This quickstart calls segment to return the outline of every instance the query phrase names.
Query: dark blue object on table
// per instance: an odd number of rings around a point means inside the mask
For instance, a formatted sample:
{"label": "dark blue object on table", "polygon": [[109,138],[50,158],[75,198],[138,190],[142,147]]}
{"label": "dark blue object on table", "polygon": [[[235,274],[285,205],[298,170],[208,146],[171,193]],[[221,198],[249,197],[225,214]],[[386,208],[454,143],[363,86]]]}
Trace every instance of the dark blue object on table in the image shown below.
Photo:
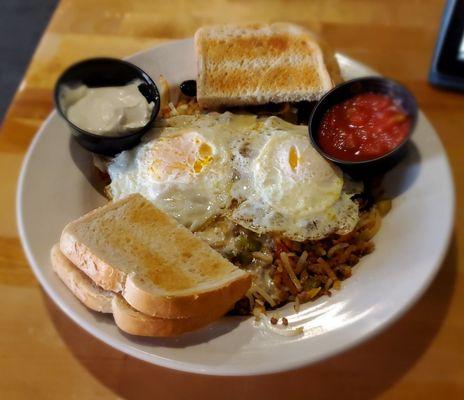
{"label": "dark blue object on table", "polygon": [[2,63],[0,63],[0,88],[2,92],[2,96],[0,96],[0,121],[2,121],[4,115],[18,86],[36,46],[56,5],[59,0],[1,0],[0,27],[0,53],[2,56]]}
{"label": "dark blue object on table", "polygon": [[448,0],[445,9],[439,34],[437,41],[429,74],[429,82],[434,85],[450,89],[459,90],[464,90],[464,0]]}

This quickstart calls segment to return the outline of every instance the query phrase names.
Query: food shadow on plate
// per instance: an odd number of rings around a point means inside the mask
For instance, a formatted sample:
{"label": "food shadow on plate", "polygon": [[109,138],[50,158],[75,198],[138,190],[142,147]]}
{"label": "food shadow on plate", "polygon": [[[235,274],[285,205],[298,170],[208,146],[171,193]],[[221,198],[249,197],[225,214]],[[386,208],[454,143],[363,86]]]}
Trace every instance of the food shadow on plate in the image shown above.
{"label": "food shadow on plate", "polygon": [[100,194],[106,198],[104,191],[105,186],[109,184],[107,177],[95,167],[93,160],[93,153],[81,147],[71,134],[69,140],[69,150],[73,161],[76,166],[82,174],[94,189]]}
{"label": "food shadow on plate", "polygon": [[130,335],[120,331],[121,335],[124,336],[133,343],[144,346],[159,346],[171,348],[184,348],[195,345],[207,343],[218,337],[226,334],[237,328],[239,324],[247,319],[247,317],[232,316],[227,316],[203,328],[177,337],[167,338],[155,338],[136,336]]}
{"label": "food shadow on plate", "polygon": [[[128,334],[123,331],[118,329],[118,334],[122,335],[128,340],[136,344],[144,346],[158,346],[176,348],[183,348],[208,342],[216,338],[226,334],[237,328],[240,323],[248,319],[248,317],[234,316],[226,316],[200,329],[175,337],[162,338],[137,336]],[[80,304],[83,309],[93,317],[96,323],[111,326],[116,328],[116,324],[112,315],[107,313],[101,313],[90,309]],[[246,338],[242,337],[242,342],[246,341]]]}
{"label": "food shadow on plate", "polygon": [[[175,337],[167,338],[158,338],[137,336],[131,335],[119,330],[119,333],[134,344],[146,346],[158,346],[174,348],[185,348],[191,346],[209,342],[216,338],[232,331],[243,321],[247,319],[246,317],[241,317],[236,316],[232,317],[226,317],[207,326],[198,330]],[[90,310],[89,311],[98,323],[103,323],[107,325],[111,325],[116,326],[113,317],[109,314],[103,314]]]}
{"label": "food shadow on plate", "polygon": [[376,176],[367,181],[366,184],[370,189],[376,198],[387,199],[393,199],[407,192],[415,183],[420,173],[421,167],[421,157],[417,145],[411,141],[406,144],[405,153],[401,161],[385,174]]}

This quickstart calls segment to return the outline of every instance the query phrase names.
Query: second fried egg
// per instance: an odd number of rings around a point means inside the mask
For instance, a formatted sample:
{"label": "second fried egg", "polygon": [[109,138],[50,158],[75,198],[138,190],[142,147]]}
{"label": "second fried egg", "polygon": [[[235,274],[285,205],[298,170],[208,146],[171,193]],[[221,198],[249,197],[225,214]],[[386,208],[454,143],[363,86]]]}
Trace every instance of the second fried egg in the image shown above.
{"label": "second fried egg", "polygon": [[358,220],[358,206],[343,189],[344,181],[342,173],[337,167],[326,160],[314,149],[309,140],[306,127],[290,124],[276,117],[271,117],[263,121],[260,134],[241,139],[238,146],[232,146],[235,151],[233,162],[234,169],[238,171],[237,178],[232,187],[232,196],[236,199],[238,206],[231,212],[231,219],[238,224],[257,233],[276,232],[297,241],[322,239],[332,233],[348,233],[354,228]]}

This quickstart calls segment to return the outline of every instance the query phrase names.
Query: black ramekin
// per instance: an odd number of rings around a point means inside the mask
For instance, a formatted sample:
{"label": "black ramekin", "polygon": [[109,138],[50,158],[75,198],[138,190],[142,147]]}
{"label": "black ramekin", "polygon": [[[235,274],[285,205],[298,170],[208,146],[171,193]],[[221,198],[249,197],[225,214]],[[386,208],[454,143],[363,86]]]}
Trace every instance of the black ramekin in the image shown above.
{"label": "black ramekin", "polygon": [[[110,58],[93,58],[76,63],[63,72],[56,83],[54,91],[54,101],[59,114],[65,119],[71,129],[72,134],[81,146],[95,153],[107,155],[114,155],[136,145],[153,123],[159,111],[160,105],[160,96],[157,86],[147,73],[133,64],[122,60]],[[118,136],[104,136],[85,131],[71,122],[67,117],[62,102],[62,90],[65,86],[70,87],[81,85],[92,87],[123,86],[135,80],[143,81],[139,86],[139,90],[149,103],[154,103],[150,119],[146,125],[140,128]]]}
{"label": "black ramekin", "polygon": [[[313,110],[310,117],[308,126],[310,138],[312,143],[319,153],[342,168],[346,172],[354,176],[370,176],[379,174],[385,172],[396,164],[404,155],[407,148],[406,144],[413,132],[417,122],[418,108],[416,101],[411,92],[402,85],[393,80],[379,77],[366,77],[351,80],[338,85],[323,96]],[[361,161],[350,161],[339,159],[327,153],[320,148],[318,140],[322,118],[331,107],[359,94],[369,92],[380,93],[389,96],[397,102],[411,120],[411,126],[406,138],[391,151],[378,157],[372,159]]]}

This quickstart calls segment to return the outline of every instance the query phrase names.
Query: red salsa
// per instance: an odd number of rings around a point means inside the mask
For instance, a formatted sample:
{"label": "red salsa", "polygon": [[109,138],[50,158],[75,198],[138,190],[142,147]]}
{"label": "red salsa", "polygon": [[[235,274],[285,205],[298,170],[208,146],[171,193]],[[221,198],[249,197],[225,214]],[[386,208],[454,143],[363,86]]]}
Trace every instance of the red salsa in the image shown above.
{"label": "red salsa", "polygon": [[411,120],[402,108],[390,96],[369,92],[357,95],[330,108],[322,118],[318,140],[319,145],[323,151],[332,156],[345,161],[362,161],[376,158],[389,152],[399,145],[407,137],[411,124]]}

